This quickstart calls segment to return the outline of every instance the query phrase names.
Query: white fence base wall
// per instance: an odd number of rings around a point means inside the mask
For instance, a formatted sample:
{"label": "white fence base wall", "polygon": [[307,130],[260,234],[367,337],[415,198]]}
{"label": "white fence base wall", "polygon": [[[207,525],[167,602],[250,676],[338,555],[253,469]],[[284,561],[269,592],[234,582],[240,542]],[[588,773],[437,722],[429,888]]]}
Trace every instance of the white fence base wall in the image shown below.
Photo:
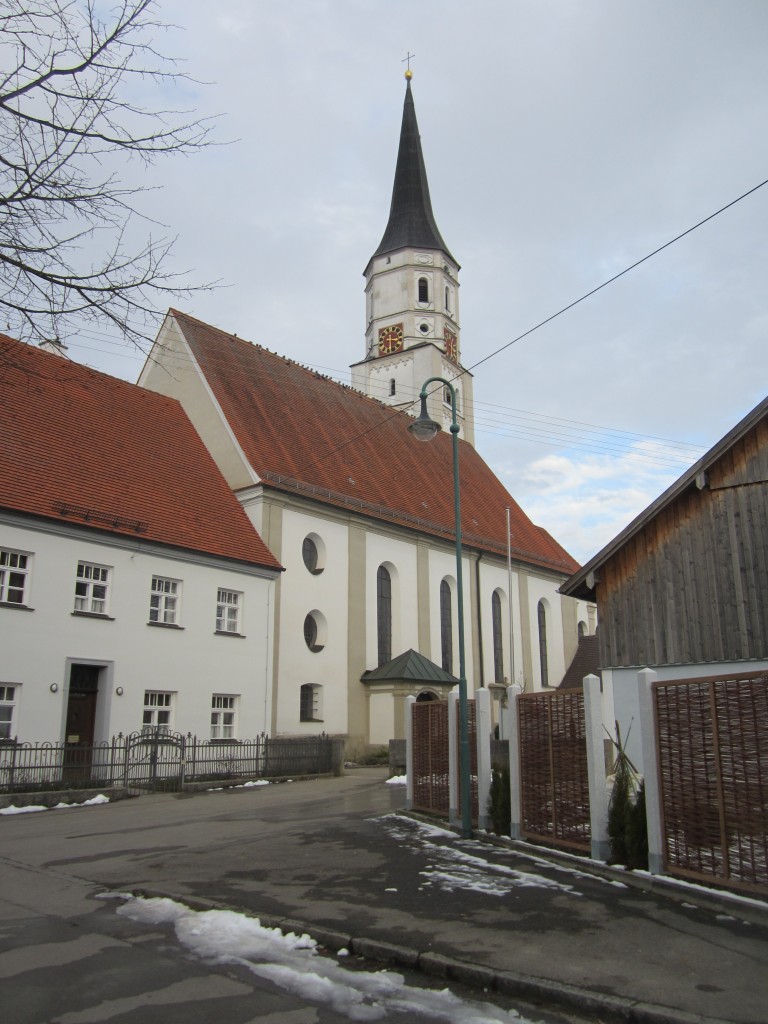
{"label": "white fence base wall", "polygon": [[607,829],[609,797],[606,785],[605,760],[603,739],[606,734],[601,681],[597,676],[591,674],[584,677],[583,683],[585,708],[585,725],[587,748],[590,812],[591,858],[596,860],[607,861],[610,856],[610,843]]}
{"label": "white fence base wall", "polygon": [[488,688],[482,687],[475,691],[478,796],[478,828],[486,830],[490,828],[491,822],[489,811],[489,804],[491,785],[491,738],[492,728],[491,705],[491,694]]}
{"label": "white fence base wall", "polygon": [[504,712],[506,719],[506,733],[508,737],[509,753],[510,797],[510,835],[512,839],[522,839],[522,815],[519,738],[517,701],[522,692],[522,688],[518,685],[507,686],[507,706]]}
{"label": "white fence base wall", "polygon": [[405,702],[405,714],[404,733],[406,741],[406,809],[410,811],[413,807],[414,787],[413,754],[413,706],[416,701],[415,696],[407,695]]}
{"label": "white fence base wall", "polygon": [[650,669],[643,669],[637,673],[637,700],[639,712],[639,725],[645,791],[648,844],[649,871],[653,874],[661,874],[663,867],[663,836],[661,822],[660,792],[657,757],[652,685],[658,675]]}

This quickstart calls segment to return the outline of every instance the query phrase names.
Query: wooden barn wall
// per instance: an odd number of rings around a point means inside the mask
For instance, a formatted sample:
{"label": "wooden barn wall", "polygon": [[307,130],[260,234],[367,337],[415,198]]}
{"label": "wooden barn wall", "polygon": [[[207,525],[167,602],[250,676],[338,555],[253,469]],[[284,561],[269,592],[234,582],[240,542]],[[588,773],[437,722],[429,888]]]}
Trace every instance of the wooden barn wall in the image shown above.
{"label": "wooden barn wall", "polygon": [[712,466],[706,487],[700,491],[693,486],[657,515],[600,568],[597,592],[602,665],[607,666],[656,665],[768,657],[768,420],[764,420]]}

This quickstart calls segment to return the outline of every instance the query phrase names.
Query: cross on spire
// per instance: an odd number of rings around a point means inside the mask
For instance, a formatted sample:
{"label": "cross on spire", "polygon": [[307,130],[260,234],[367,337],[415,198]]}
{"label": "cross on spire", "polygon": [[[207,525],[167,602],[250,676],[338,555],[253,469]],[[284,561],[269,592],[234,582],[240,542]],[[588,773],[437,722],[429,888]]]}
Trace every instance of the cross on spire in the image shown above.
{"label": "cross on spire", "polygon": [[414,58],[417,55],[411,54],[409,50],[406,56],[401,62],[406,62],[407,64],[406,78],[412,78],[412,72],[410,68],[410,60]]}

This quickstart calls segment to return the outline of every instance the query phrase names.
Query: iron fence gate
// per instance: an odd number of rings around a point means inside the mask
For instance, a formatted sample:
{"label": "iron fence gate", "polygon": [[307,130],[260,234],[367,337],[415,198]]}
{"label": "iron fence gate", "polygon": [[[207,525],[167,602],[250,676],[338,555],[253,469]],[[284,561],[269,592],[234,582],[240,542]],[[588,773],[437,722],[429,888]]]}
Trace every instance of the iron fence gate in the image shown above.
{"label": "iron fence gate", "polygon": [[590,812],[584,698],[582,689],[538,693],[522,694],[517,701],[519,738],[522,817],[521,829],[523,836],[548,844],[590,852]]}
{"label": "iron fence gate", "polygon": [[664,869],[672,874],[706,882],[716,882],[737,889],[768,894],[768,675],[739,674],[726,678],[711,678],[655,682],[653,686],[662,825]]}
{"label": "iron fence gate", "polygon": [[325,774],[333,771],[338,760],[337,741],[325,734],[303,737],[270,737],[262,735],[252,740],[200,740],[194,736],[157,729],[116,736],[111,741],[77,749],[76,758],[68,744],[0,742],[0,792],[30,792],[46,790],[98,789],[118,786],[137,791],[181,791],[186,784],[195,782],[248,780],[254,778],[309,774]]}

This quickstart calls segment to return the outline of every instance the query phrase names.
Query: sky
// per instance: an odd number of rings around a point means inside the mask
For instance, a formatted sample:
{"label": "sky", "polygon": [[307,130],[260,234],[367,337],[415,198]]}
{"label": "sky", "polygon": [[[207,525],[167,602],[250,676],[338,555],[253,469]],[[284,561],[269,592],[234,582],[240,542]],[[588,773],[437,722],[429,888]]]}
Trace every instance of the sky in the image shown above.
{"label": "sky", "polygon": [[[158,0],[159,19],[178,27],[157,33],[153,43],[197,79],[172,99],[202,116],[218,115],[214,135],[221,145],[147,169],[129,162],[123,180],[154,186],[139,199],[156,235],[176,238],[173,267],[197,284],[219,281],[221,286],[173,301],[191,315],[343,380],[364,353],[364,271],[387,222],[402,111],[406,53],[412,53],[413,90],[436,222],[460,265],[462,364],[475,370],[476,446],[526,512],[582,562],[590,558],[766,395],[768,184],[613,283],[491,358],[494,352],[768,178],[768,4],[763,0],[513,0],[386,0],[218,0]],[[135,382],[144,356],[93,330],[66,341],[72,358]]]}

